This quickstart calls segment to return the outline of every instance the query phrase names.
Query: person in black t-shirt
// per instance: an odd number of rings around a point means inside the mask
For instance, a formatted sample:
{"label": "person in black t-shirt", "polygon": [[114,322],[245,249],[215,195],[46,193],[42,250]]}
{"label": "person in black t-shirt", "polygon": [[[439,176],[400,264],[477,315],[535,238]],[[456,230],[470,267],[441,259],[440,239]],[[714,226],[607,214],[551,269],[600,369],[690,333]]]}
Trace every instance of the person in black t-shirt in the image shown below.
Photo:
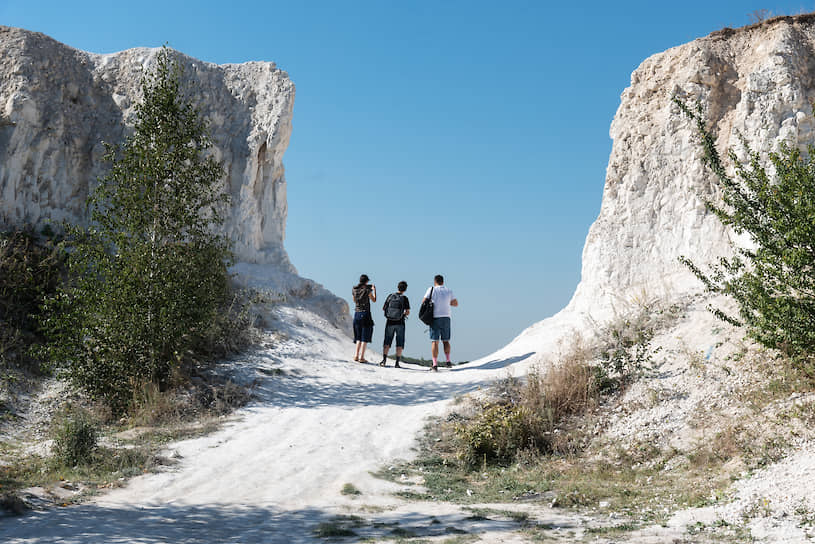
{"label": "person in black t-shirt", "polygon": [[364,357],[365,353],[366,345],[372,341],[373,325],[370,309],[370,302],[376,302],[376,290],[375,286],[369,283],[369,277],[363,273],[360,277],[359,284],[352,288],[352,295],[355,305],[355,312],[353,322],[355,349],[354,361],[363,363],[367,363]]}
{"label": "person in black t-shirt", "polygon": [[396,358],[395,367],[400,368],[400,362],[405,342],[405,318],[410,312],[410,307],[409,300],[404,294],[407,288],[407,283],[404,281],[400,281],[397,287],[398,291],[388,296],[383,306],[383,310],[387,321],[386,323],[383,347],[383,358],[379,366],[386,366],[387,356],[395,335],[396,338]]}

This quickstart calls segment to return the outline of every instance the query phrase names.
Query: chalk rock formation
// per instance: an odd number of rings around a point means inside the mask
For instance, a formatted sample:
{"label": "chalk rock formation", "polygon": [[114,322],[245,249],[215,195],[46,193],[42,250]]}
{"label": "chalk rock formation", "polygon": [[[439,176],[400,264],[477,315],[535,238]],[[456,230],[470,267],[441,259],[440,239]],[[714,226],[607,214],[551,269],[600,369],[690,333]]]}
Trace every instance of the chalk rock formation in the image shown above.
{"label": "chalk rock formation", "polygon": [[670,100],[676,92],[690,103],[701,100],[718,137],[718,149],[742,151],[738,135],[742,134],[753,149],[761,151],[775,150],[782,140],[798,146],[815,142],[811,102],[815,100],[815,16],[785,17],[737,30],[724,30],[649,57],[634,71],[609,131],[614,143],[608,165],[600,214],[590,229],[583,252],[581,281],[569,305],[562,312],[527,329],[499,354],[539,351],[574,328],[586,330],[587,323],[603,322],[633,299],[677,299],[702,290],[699,281],[676,259],[683,254],[703,266],[731,253],[733,242],[742,243],[704,208],[700,195],[717,198],[711,175],[703,166],[695,128]]}
{"label": "chalk rock formation", "polygon": [[[101,160],[104,150],[102,142],[119,143],[130,128],[135,106],[140,99],[140,79],[143,68],[154,64],[158,49],[141,48],[103,55],[76,50],[41,34],[0,25],[0,225],[44,227],[45,223],[66,220],[81,224],[87,220],[85,204],[89,192],[106,166]],[[232,199],[223,228],[244,268],[261,277],[266,269],[288,290],[316,297],[342,321],[341,313],[347,315],[347,305],[312,282],[297,277],[283,246],[287,213],[286,186],[282,157],[289,143],[295,88],[288,75],[269,62],[217,65],[178,55],[194,94],[192,98],[210,123],[216,158],[223,163],[226,173],[224,185]]]}

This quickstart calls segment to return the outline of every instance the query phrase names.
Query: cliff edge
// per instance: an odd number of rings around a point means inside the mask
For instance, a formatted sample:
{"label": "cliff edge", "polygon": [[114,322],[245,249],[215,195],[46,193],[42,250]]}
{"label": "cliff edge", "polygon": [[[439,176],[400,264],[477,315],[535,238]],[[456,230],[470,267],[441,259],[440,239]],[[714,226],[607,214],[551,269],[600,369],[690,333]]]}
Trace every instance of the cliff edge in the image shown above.
{"label": "cliff edge", "polygon": [[815,19],[810,15],[794,17],[782,17],[736,30],[727,29],[649,57],[632,73],[630,86],[623,91],[620,104],[610,128],[613,145],[607,169],[600,213],[589,231],[583,251],[581,280],[569,304],[557,315],[531,326],[495,355],[503,357],[532,352],[553,352],[557,340],[574,331],[588,331],[622,311],[628,303],[656,298],[669,302],[702,292],[701,284],[677,259],[685,255],[702,267],[730,254],[738,239],[706,210],[701,197],[717,198],[712,176],[704,167],[695,129],[670,100],[677,93],[690,103],[700,100],[718,137],[718,148],[740,151],[739,134],[743,135],[752,148],[764,152],[775,149],[782,140],[801,147],[815,142],[812,105],[815,100]]}
{"label": "cliff edge", "polygon": [[[135,105],[140,101],[140,81],[143,68],[152,66],[159,49],[139,48],[103,55],[76,50],[40,33],[0,25],[0,226],[11,227],[29,225],[37,229],[65,220],[81,224],[87,222],[86,198],[106,166],[102,161],[104,142],[119,143],[131,128]],[[286,182],[282,158],[290,139],[295,88],[287,73],[269,62],[217,65],[177,54],[193,93],[192,98],[210,124],[215,157],[222,162],[226,173],[223,183],[232,200],[222,229],[233,244],[240,284],[270,291],[277,295],[312,300],[319,311],[337,325],[344,325],[348,315],[347,304],[313,282],[298,277],[284,248],[287,211]]]}

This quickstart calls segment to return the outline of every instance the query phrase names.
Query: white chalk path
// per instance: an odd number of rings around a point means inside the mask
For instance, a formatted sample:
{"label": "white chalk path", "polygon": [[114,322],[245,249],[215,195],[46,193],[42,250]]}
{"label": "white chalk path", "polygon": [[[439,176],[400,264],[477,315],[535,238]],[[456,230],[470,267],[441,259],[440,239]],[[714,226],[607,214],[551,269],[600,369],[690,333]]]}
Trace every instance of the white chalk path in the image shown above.
{"label": "white chalk path", "polygon": [[[483,360],[435,374],[412,364],[401,370],[351,362],[353,343],[328,323],[307,310],[281,307],[275,311],[281,333],[273,346],[231,364],[241,377],[258,379],[258,400],[239,412],[237,419],[211,435],[172,444],[168,453],[179,456],[179,464],[166,471],[135,478],[128,485],[81,505],[0,520],[0,543],[185,543],[202,542],[279,543],[320,541],[312,535],[316,526],[339,515],[358,514],[379,524],[355,529],[360,537],[385,538],[395,526],[426,536],[449,536],[460,530],[481,534],[486,542],[517,542],[516,524],[465,519],[469,514],[452,505],[403,502],[392,493],[406,487],[374,478],[370,472],[415,455],[415,441],[428,417],[441,414],[456,395],[478,389],[507,374],[507,367],[522,360],[525,367],[533,358],[530,353],[493,360]],[[340,492],[344,484],[351,483],[363,493],[352,498]],[[411,338],[407,341],[427,343],[426,338]]]}

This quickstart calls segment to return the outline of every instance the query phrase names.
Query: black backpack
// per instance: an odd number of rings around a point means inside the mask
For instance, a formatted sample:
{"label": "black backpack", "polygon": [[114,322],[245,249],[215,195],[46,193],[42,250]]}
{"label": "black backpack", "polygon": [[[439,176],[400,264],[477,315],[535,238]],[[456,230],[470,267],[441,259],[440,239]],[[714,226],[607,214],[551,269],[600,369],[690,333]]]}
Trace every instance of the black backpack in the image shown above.
{"label": "black backpack", "polygon": [[433,289],[432,287],[428,298],[424,299],[420,307],[419,314],[419,319],[427,325],[431,325],[433,323],[434,305],[432,298]]}
{"label": "black backpack", "polygon": [[394,293],[389,295],[386,301],[384,311],[385,317],[390,321],[400,321],[403,317],[404,311],[402,294]]}

